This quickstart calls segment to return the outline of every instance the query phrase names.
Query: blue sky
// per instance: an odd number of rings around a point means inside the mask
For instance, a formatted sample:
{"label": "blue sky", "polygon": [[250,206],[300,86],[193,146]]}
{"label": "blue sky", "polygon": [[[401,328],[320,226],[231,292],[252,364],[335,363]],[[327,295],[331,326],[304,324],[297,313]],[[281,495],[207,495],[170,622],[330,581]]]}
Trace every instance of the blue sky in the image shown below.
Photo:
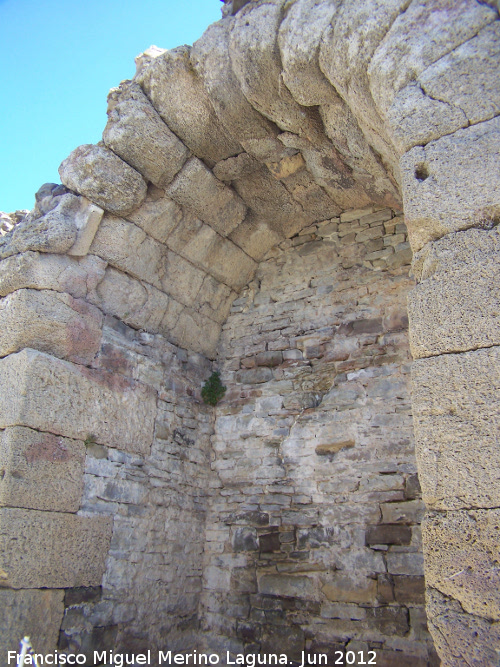
{"label": "blue sky", "polygon": [[44,182],[60,182],[57,170],[60,163],[77,145],[99,141],[106,122],[106,99],[108,91],[122,80],[132,77],[135,71],[134,57],[153,44],[163,48],[171,48],[183,44],[191,44],[199,38],[207,26],[220,18],[222,3],[218,0],[78,0],[0,0],[0,93],[0,210],[9,212],[17,209],[34,207],[34,193]]}

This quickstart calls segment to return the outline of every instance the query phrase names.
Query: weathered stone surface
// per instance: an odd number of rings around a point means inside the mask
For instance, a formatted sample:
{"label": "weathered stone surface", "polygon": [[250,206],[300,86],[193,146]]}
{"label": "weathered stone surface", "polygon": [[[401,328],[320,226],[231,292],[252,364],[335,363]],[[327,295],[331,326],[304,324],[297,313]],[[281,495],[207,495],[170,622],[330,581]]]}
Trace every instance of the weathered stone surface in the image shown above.
{"label": "weathered stone surface", "polygon": [[377,544],[385,544],[406,545],[410,543],[411,539],[411,530],[408,526],[394,525],[382,525],[378,526],[373,526],[369,527],[366,533],[366,545]]}
{"label": "weathered stone surface", "polygon": [[7,660],[8,651],[15,651],[18,655],[20,639],[25,636],[29,636],[36,653],[45,655],[51,653],[57,644],[58,637],[64,610],[64,590],[16,590],[0,589],[0,626],[2,630],[0,638],[0,653]]}
{"label": "weathered stone surface", "polygon": [[0,506],[24,508],[56,512],[75,512],[79,509],[82,495],[85,454],[84,442],[56,436],[51,433],[43,433],[22,427],[11,427],[0,432],[0,468],[4,476],[0,479]]}
{"label": "weathered stone surface", "polygon": [[183,46],[163,53],[154,59],[149,66],[136,76],[135,80],[142,88],[163,120],[193,153],[200,158],[216,162],[241,152],[239,142],[228,135],[217,116],[201,80],[193,68],[190,59],[190,47]]}
{"label": "weathered stone surface", "polygon": [[108,104],[108,122],[103,133],[103,139],[107,147],[159,188],[163,188],[170,183],[181,168],[188,157],[189,151],[162,120],[138,85],[133,84],[123,84],[117,89],[112,90]]}
{"label": "weathered stone surface", "polygon": [[422,532],[427,586],[438,590],[445,595],[459,601],[464,611],[491,620],[500,620],[500,574],[498,570],[498,561],[500,549],[499,527],[500,509],[490,510],[463,510],[444,513],[431,512],[425,518],[422,524]]}
{"label": "weathered stone surface", "polygon": [[248,255],[259,262],[271,248],[284,238],[284,236],[271,228],[266,220],[250,213],[240,225],[230,234],[229,238]]}
{"label": "weathered stone surface", "polygon": [[291,576],[266,574],[259,578],[258,584],[260,593],[263,594],[289,597],[308,598],[313,598],[317,597],[317,590],[313,578],[305,576]]}
{"label": "weathered stone surface", "polygon": [[417,359],[444,353],[465,351],[500,344],[500,297],[497,287],[500,276],[500,231],[497,227],[490,231],[472,229],[449,235],[424,247],[417,260],[422,280],[409,295],[408,304],[410,322],[410,344],[413,357]]}
{"label": "weathered stone surface", "polygon": [[436,648],[442,657],[441,666],[446,667],[465,667],[469,665],[494,665],[498,659],[498,652],[497,648],[500,643],[500,623],[493,623],[483,618],[466,613],[458,602],[432,588],[427,588],[427,611],[429,628],[433,636]]}
{"label": "weathered stone surface", "polygon": [[105,210],[115,214],[127,214],[140,206],[146,195],[146,183],[138,172],[119,158],[111,151],[104,146],[86,144],[75,149],[58,168],[62,183],[72,190],[80,193]]}
{"label": "weathered stone surface", "polygon": [[36,349],[76,363],[89,364],[98,352],[101,339],[102,313],[82,299],[75,299],[67,294],[46,290],[21,289],[0,300],[0,356],[2,357],[27,347]]}
{"label": "weathered stone surface", "polygon": [[34,350],[28,349],[0,360],[1,385],[10,388],[9,398],[2,403],[0,417],[0,427],[21,425],[85,441],[90,435],[95,442],[117,446],[124,450],[137,453],[148,453],[151,448],[156,401],[155,392],[139,382],[104,371],[93,370],[64,361]]}
{"label": "weathered stone surface", "polygon": [[217,280],[236,290],[246,285],[254,274],[257,267],[256,262],[231,241],[218,234],[210,227],[192,215],[185,214],[182,221],[169,237],[167,243],[172,250],[208,273]]}
{"label": "weathered stone surface", "polygon": [[0,580],[3,587],[20,588],[67,588],[71,587],[99,585],[104,574],[105,562],[110,543],[112,530],[112,518],[105,516],[84,517],[67,513],[45,512],[24,509],[0,508]]}
{"label": "weathered stone surface", "polygon": [[440,509],[456,509],[470,507],[498,507],[500,500],[500,455],[497,444],[498,434],[499,409],[496,395],[500,388],[500,347],[457,354],[448,354],[433,358],[416,361],[412,370],[413,382],[413,408],[416,442],[416,452],[424,501],[429,507]]}
{"label": "weathered stone surface", "polygon": [[319,47],[324,30],[330,25],[340,3],[336,0],[330,0],[324,3],[318,3],[313,0],[299,0],[290,7],[279,29],[278,40],[283,70],[283,81],[297,102],[302,105],[311,106],[328,103],[337,96],[336,92],[320,70],[318,61],[319,53]]}
{"label": "weathered stone surface", "polygon": [[[371,59],[368,69],[368,74],[372,96],[384,118],[395,96],[409,81],[413,80],[430,65],[476,35],[481,29],[498,18],[497,12],[491,8],[470,0],[460,0],[452,4],[444,0],[435,4],[411,3],[407,10],[396,19]],[[422,30],[424,24],[426,29]]]}
{"label": "weathered stone surface", "polygon": [[179,204],[190,209],[205,222],[221,235],[226,236],[242,222],[246,213],[246,208],[243,202],[232,189],[216,179],[208,168],[197,158],[191,158],[167,189],[167,194]]}
{"label": "weathered stone surface", "polygon": [[161,243],[165,243],[169,235],[182,219],[182,209],[172,200],[166,196],[164,191],[150,185],[146,199],[142,205],[135,211],[127,216],[127,219],[136,224],[150,236]]}
{"label": "weathered stone surface", "polygon": [[10,233],[0,237],[0,260],[30,250],[51,253],[63,253],[68,251],[73,245],[77,239],[78,232],[76,218],[81,209],[82,199],[71,194],[66,194],[56,198],[52,208],[38,218],[29,214],[26,218],[14,227]]}
{"label": "weathered stone surface", "polygon": [[229,47],[232,22],[220,21],[211,25],[193,46],[191,53],[191,61],[196,71],[202,80],[218,116],[229,132],[249,154],[260,160],[279,159],[286,154],[286,148],[277,140],[278,129],[274,124],[255,110],[244,96],[237,79],[232,70]]}
{"label": "weathered stone surface", "polygon": [[353,581],[343,573],[336,573],[322,589],[322,591],[329,600],[334,601],[360,603],[371,603],[375,601],[377,590],[377,582],[373,579],[362,578]]}
{"label": "weathered stone surface", "polygon": [[0,296],[5,296],[19,289],[26,288],[54,290],[60,292],[65,292],[76,298],[85,297],[102,279],[107,263],[95,256],[90,255],[80,259],[72,258],[65,255],[48,254],[28,251],[0,261]]}
{"label": "weathered stone surface", "polygon": [[355,441],[351,439],[346,440],[318,445],[315,450],[316,454],[321,455],[335,454],[344,449],[349,449],[355,446]]}
{"label": "weathered stone surface", "polygon": [[104,211],[84,197],[80,197],[80,207],[76,212],[74,219],[77,230],[77,234],[75,242],[68,251],[69,255],[80,257],[87,255],[94,237],[102,218]]}
{"label": "weathered stone surface", "polygon": [[402,182],[406,221],[413,251],[419,250],[428,242],[452,232],[473,227],[491,226],[500,213],[500,168],[497,156],[500,149],[500,118],[495,119],[458,131],[451,135],[430,143],[425,147],[414,147],[401,160]]}

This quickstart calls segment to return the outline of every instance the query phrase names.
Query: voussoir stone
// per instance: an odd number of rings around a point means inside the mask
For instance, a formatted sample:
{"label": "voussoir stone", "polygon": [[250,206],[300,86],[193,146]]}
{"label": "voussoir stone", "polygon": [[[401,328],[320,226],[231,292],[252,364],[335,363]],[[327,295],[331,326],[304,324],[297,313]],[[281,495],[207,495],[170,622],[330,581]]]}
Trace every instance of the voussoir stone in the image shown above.
{"label": "voussoir stone", "polygon": [[498,507],[500,503],[500,452],[498,446],[498,432],[500,420],[500,409],[497,398],[500,387],[500,347],[494,347],[458,354],[448,354],[415,361],[412,368],[413,391],[413,413],[416,442],[416,452],[423,498],[428,507],[441,510],[474,507]]}
{"label": "voussoir stone", "polygon": [[0,508],[0,582],[3,587],[18,588],[65,588],[100,585],[105,568],[105,563],[111,539],[113,518],[108,516],[78,516],[74,514],[10,508]]}
{"label": "voussoir stone", "polygon": [[422,525],[423,546],[425,561],[425,574],[427,586],[438,590],[442,593],[459,601],[463,609],[470,614],[496,621],[500,620],[500,573],[498,567],[498,560],[500,556],[500,509],[489,510],[463,510],[444,513],[430,512],[424,519]]}
{"label": "voussoir stone", "polygon": [[20,639],[25,636],[29,636],[36,653],[49,654],[57,644],[62,619],[64,612],[64,590],[22,590],[0,589],[0,626],[2,630],[0,637],[0,654],[6,657],[9,650],[19,652]]}
{"label": "voussoir stone", "polygon": [[122,84],[119,89],[112,90],[108,113],[108,122],[103,133],[103,139],[106,146],[158,187],[163,188],[174,178],[188,157],[189,151],[172,131],[167,127],[142,91],[138,84]]}
{"label": "voussoir stone", "polygon": [[491,227],[500,214],[500,163],[498,159],[500,148],[500,117],[460,130],[453,134],[432,142],[423,147],[415,147],[405,154],[401,160],[402,186],[405,209],[405,217],[413,252],[419,250],[428,242],[452,232],[473,227]]}
{"label": "voussoir stone", "polygon": [[139,207],[146,197],[146,183],[140,174],[133,168],[104,146],[100,145],[85,144],[75,149],[62,163],[59,168],[60,179],[68,188],[83,195],[105,210],[117,214],[126,214]]}
{"label": "voussoir stone", "polygon": [[34,348],[77,363],[89,364],[99,351],[103,316],[99,310],[85,301],[57,291],[21,289],[0,300],[0,358],[26,347]]}
{"label": "voussoir stone", "polygon": [[90,437],[94,442],[115,446],[129,452],[147,454],[151,448],[156,410],[156,392],[138,381],[105,371],[91,369],[64,361],[33,349],[26,349],[0,360],[0,370],[1,386],[11,388],[0,408],[0,428],[21,425],[84,441]]}
{"label": "voussoir stone", "polygon": [[3,476],[0,480],[0,506],[4,506],[58,512],[77,512],[80,506],[83,488],[83,480],[85,457],[85,447],[82,441],[65,438],[23,427],[11,427],[0,432],[0,468],[3,472]]}

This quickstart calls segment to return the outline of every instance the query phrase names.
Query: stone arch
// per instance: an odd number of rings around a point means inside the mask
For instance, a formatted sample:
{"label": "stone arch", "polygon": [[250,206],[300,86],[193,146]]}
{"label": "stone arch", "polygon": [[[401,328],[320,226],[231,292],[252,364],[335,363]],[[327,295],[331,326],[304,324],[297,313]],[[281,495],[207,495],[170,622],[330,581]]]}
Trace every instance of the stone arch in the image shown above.
{"label": "stone arch", "polygon": [[[6,460],[1,515],[3,596],[24,622],[30,608],[51,610],[42,620],[50,625],[29,631],[54,643],[64,599],[87,619],[89,595],[98,596],[107,553],[105,584],[113,593],[136,576],[127,559],[138,558],[134,516],[143,516],[149,561],[163,573],[153,599],[162,616],[148,621],[149,640],[159,645],[166,635],[174,648],[196,631],[199,594],[212,413],[196,400],[199,379],[208,375],[231,304],[272,248],[310,227],[353,209],[404,209],[417,285],[409,296],[410,335],[413,357],[413,410],[420,476],[427,510],[423,531],[430,629],[444,665],[479,658],[493,665],[499,609],[496,562],[499,483],[493,398],[498,385],[498,304],[493,281],[498,272],[498,101],[494,82],[498,57],[498,9],[495,3],[402,0],[351,2],[253,0],[211,27],[193,47],[148,51],[139,58],[137,76],[111,92],[102,143],[77,148],[61,166],[62,187],[41,188],[34,211],[0,240],[2,313],[5,322],[0,373],[10,393],[0,419]],[[112,597],[93,606],[98,631],[74,628],[75,638],[92,636],[98,646],[112,645],[118,633],[122,647],[141,647],[140,637],[126,633],[135,611]],[[47,556],[27,565],[23,558],[39,540]],[[180,535],[171,541],[155,532],[156,520]],[[26,485],[19,489],[11,472],[22,469]],[[164,583],[174,581],[170,602],[163,601]],[[55,462],[68,482],[59,490]],[[10,548],[20,531],[26,536],[21,548]],[[145,513],[144,504],[157,507],[155,516]],[[148,469],[147,493],[140,484]],[[34,492],[43,479],[43,498]],[[181,587],[188,598],[174,598]]]}

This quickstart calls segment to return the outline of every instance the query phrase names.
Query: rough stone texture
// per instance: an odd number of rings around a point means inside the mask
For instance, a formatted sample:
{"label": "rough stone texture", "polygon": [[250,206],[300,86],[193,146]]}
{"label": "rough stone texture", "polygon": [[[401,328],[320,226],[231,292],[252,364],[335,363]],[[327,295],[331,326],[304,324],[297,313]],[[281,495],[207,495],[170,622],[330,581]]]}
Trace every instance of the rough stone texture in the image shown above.
{"label": "rough stone texture", "polygon": [[173,182],[167,189],[167,194],[179,204],[190,209],[217,232],[225,237],[242,222],[246,213],[245,205],[232,189],[217,180],[206,166],[199,159],[191,158],[176,177]]}
{"label": "rough stone texture", "polygon": [[108,122],[103,133],[103,139],[107,147],[158,187],[163,188],[170,183],[181,168],[189,155],[189,151],[165,124],[150,103],[137,84],[122,84],[119,88],[112,91],[108,105]]}
{"label": "rough stone texture", "polygon": [[102,218],[104,211],[99,207],[92,203],[84,197],[80,197],[81,205],[74,218],[77,230],[77,234],[75,242],[72,247],[67,251],[69,255],[81,257],[87,255],[94,237]]}
{"label": "rough stone texture", "polygon": [[[217,407],[212,466],[217,475],[207,524],[203,584],[202,624],[208,644],[216,651],[231,643],[239,651],[265,651],[282,644],[293,656],[307,649],[306,638],[323,645],[324,652],[345,651],[353,637],[382,653],[402,651],[415,664],[425,665],[432,653],[430,637],[423,626],[423,567],[418,525],[424,511],[416,489],[409,393],[409,357],[405,300],[412,282],[408,277],[409,255],[392,264],[404,225],[391,211],[368,209],[344,214],[345,223],[337,219],[324,221],[285,241],[260,264],[254,280],[234,302],[222,333],[219,362],[227,394]],[[391,248],[384,255],[374,248]]]}
{"label": "rough stone texture", "polygon": [[102,313],[82,299],[75,299],[68,294],[45,290],[21,289],[0,300],[0,357],[5,356],[25,348],[33,348],[76,363],[89,364],[95,356],[100,346],[102,322]]}
{"label": "rough stone texture", "polygon": [[161,243],[165,243],[173,229],[181,222],[183,214],[182,209],[171,199],[165,196],[165,191],[150,185],[145,201],[140,208],[127,216],[127,219],[139,226],[150,236]]}
{"label": "rough stone texture", "polygon": [[416,442],[416,452],[420,470],[423,498],[429,507],[442,510],[481,507],[498,507],[500,503],[500,453],[498,449],[499,407],[496,397],[500,387],[500,348],[494,347],[460,354],[448,354],[433,358],[416,361],[413,366],[413,408]]}
{"label": "rough stone texture", "polygon": [[145,453],[150,451],[152,440],[156,398],[150,388],[135,380],[120,377],[106,371],[89,369],[60,360],[38,351],[27,349],[0,360],[1,385],[10,388],[9,399],[2,404],[0,416],[0,427],[22,425],[60,435],[83,440],[90,438],[102,444],[120,444],[125,451]]}
{"label": "rough stone texture", "polygon": [[115,214],[126,214],[137,208],[144,200],[146,193],[146,183],[138,172],[104,146],[86,144],[75,149],[62,163],[59,168],[60,179],[68,188],[83,195],[105,210]]}
{"label": "rough stone texture", "polygon": [[57,512],[77,512],[82,498],[85,449],[83,442],[55,436],[51,433],[45,433],[22,427],[13,427],[0,431],[0,465],[3,475],[0,481],[0,506],[24,508]]}
{"label": "rough stone texture", "polygon": [[449,233],[472,227],[491,226],[500,214],[500,166],[497,158],[500,145],[500,118],[491,120],[456,132],[452,135],[430,143],[425,147],[414,147],[401,160],[402,183],[405,206],[405,215],[413,251],[419,250],[428,242]]}
{"label": "rough stone texture", "polygon": [[500,227],[488,231],[473,229],[449,235],[424,247],[415,263],[415,268],[421,279],[420,284],[409,294],[410,344],[413,358],[421,358],[445,353],[466,351],[500,344],[500,295],[497,287],[500,279]]}
{"label": "rough stone texture", "polygon": [[0,237],[0,259],[4,259],[16,254],[31,250],[52,253],[63,253],[69,251],[77,239],[78,231],[76,218],[81,209],[82,199],[71,194],[64,194],[63,196],[57,197],[50,210],[43,214],[39,214],[35,211],[14,227],[10,233]]}
{"label": "rough stone texture", "polygon": [[201,80],[197,75],[190,61],[190,47],[184,46],[163,53],[154,59],[151,64],[136,76],[135,80],[142,88],[165,123],[197,157],[209,161],[216,162],[241,152],[239,142],[227,134],[217,116]]}
{"label": "rough stone texture", "polygon": [[25,288],[44,289],[67,293],[76,298],[85,297],[102,279],[107,263],[95,256],[89,256],[79,259],[69,257],[65,255],[48,254],[28,251],[11,257],[0,262],[0,296],[5,296],[17,290]]}
{"label": "rough stone texture", "polygon": [[500,621],[500,575],[497,567],[500,547],[499,532],[500,509],[484,510],[453,511],[445,513],[429,512],[422,525],[423,548],[426,559],[426,584],[459,602],[465,612],[490,620]]}
{"label": "rough stone texture", "polygon": [[396,94],[410,81],[416,79],[421,72],[460,45],[476,36],[480,30],[498,18],[498,14],[494,9],[473,0],[461,0],[451,3],[446,0],[439,0],[430,4],[419,2],[413,3],[395,20],[371,59],[368,69],[368,75],[373,99],[384,118]]}
{"label": "rough stone texture", "polygon": [[108,517],[95,517],[77,516],[73,514],[9,508],[0,508],[0,579],[3,587],[18,588],[58,588],[99,585],[105,569],[105,561],[111,540],[112,522]]}
{"label": "rough stone texture", "polygon": [[7,651],[19,651],[20,639],[25,636],[29,636],[36,653],[48,654],[52,652],[57,643],[64,607],[64,590],[14,590],[0,589],[0,626],[2,630],[0,638],[0,653],[7,661]]}
{"label": "rough stone texture", "polygon": [[500,642],[500,623],[493,623],[482,618],[465,613],[459,602],[443,595],[437,590],[431,588],[427,590],[427,609],[429,628],[433,636],[437,650],[443,658],[441,662],[442,667],[466,667],[470,665],[494,665],[498,660],[498,652],[496,648]]}

